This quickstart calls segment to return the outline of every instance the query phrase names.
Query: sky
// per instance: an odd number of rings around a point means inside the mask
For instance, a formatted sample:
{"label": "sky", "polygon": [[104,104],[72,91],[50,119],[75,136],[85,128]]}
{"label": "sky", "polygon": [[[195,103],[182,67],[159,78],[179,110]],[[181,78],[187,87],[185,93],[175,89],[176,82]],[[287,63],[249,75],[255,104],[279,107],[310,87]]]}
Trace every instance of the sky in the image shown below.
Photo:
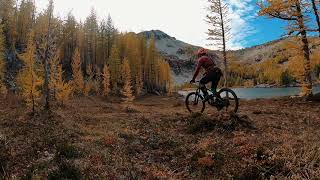
{"label": "sky", "polygon": [[[74,16],[79,20],[84,21],[94,7],[100,20],[107,17],[110,13],[116,27],[121,31],[128,31],[139,32],[147,30],[160,30],[178,39],[191,44],[213,49],[217,49],[212,46],[208,46],[209,42],[206,33],[209,26],[204,20],[207,13],[206,7],[208,6],[207,0],[54,0],[55,10],[55,15],[65,20],[67,15],[71,11]],[[230,5],[229,9],[231,22],[232,37],[228,43],[228,49],[239,49],[256,45],[262,44],[266,42],[280,38],[284,33],[284,22],[257,16],[258,7],[256,5],[256,0],[226,0]],[[38,11],[41,11],[48,6],[48,0],[35,0]]]}

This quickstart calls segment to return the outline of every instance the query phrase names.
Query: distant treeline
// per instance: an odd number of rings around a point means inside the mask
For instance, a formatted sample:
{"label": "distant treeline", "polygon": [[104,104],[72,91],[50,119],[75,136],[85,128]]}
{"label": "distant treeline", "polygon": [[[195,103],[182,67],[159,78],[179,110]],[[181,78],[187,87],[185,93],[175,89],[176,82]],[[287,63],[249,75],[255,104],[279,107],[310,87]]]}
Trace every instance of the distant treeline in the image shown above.
{"label": "distant treeline", "polygon": [[[276,52],[273,57],[254,64],[243,63],[239,63],[234,57],[231,57],[229,63],[230,73],[230,77],[229,81],[230,85],[235,86],[245,86],[249,87],[261,84],[265,84],[278,86],[299,85],[303,83],[305,73],[304,68],[303,55],[299,47],[300,45],[298,40],[290,39],[292,40],[283,40],[283,42],[279,49],[272,49]],[[314,82],[320,81],[320,53],[319,48],[312,49],[310,58],[311,62],[311,66],[312,78]],[[310,38],[309,40],[311,44],[320,44],[320,38]]]}
{"label": "distant treeline", "polygon": [[[54,73],[62,73],[60,80],[64,83],[70,83],[72,94],[82,95],[95,94],[103,94],[103,88],[110,88],[110,93],[115,94],[121,94],[127,96],[139,95],[142,91],[149,92],[156,91],[166,93],[170,91],[172,84],[170,74],[171,70],[169,64],[157,53],[154,38],[148,43],[145,37],[137,35],[133,33],[121,33],[114,26],[111,17],[98,21],[95,11],[93,9],[84,22],[78,22],[70,12],[65,20],[52,15],[54,6],[52,1],[50,0],[48,8],[41,12],[36,12],[35,3],[31,0],[22,0],[20,4],[16,4],[15,0],[0,0],[0,75],[0,86],[3,93],[8,89],[13,90],[20,94],[27,93],[26,98],[30,97],[30,90],[34,89],[44,94],[48,83],[50,95],[55,92],[51,82],[54,78]],[[79,76],[83,76],[82,82],[77,82],[75,72],[80,71]],[[35,83],[34,76],[44,79],[37,85],[30,85]],[[32,75],[23,81],[19,81],[19,77],[24,74],[24,79],[28,73]],[[84,86],[79,93],[79,84],[83,83]],[[123,88],[127,88],[125,94]],[[27,86],[25,81],[30,82]],[[108,81],[103,79],[108,77]]]}

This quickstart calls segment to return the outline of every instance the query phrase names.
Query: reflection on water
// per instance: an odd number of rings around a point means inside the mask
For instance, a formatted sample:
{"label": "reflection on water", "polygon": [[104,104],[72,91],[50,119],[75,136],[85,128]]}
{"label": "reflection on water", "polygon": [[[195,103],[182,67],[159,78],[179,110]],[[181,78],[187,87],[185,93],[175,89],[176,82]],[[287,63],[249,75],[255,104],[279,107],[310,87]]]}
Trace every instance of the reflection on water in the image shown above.
{"label": "reflection on water", "polygon": [[[272,98],[279,97],[292,96],[299,95],[301,91],[301,88],[297,87],[290,87],[286,88],[232,88],[236,93],[239,98],[244,99],[248,99],[267,98]],[[313,90],[314,93],[319,93],[320,91],[320,86],[316,86]],[[189,92],[190,91],[179,91],[179,94],[186,96]]]}

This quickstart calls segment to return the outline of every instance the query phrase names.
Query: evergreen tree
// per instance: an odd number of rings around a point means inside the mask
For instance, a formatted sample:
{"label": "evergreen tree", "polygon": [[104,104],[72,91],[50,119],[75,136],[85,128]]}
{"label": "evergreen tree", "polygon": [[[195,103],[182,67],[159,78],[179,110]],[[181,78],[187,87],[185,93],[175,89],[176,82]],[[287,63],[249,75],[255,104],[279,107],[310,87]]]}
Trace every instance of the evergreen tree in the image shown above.
{"label": "evergreen tree", "polygon": [[107,51],[107,57],[108,59],[111,55],[112,51],[111,52],[114,42],[115,38],[116,30],[115,28],[111,17],[109,13],[106,26],[105,30],[106,29],[107,45],[106,49]]}
{"label": "evergreen tree", "polygon": [[107,60],[107,46],[106,29],[106,24],[104,20],[102,20],[100,24],[99,29],[97,35],[97,66],[99,67],[103,67]]}
{"label": "evergreen tree", "polygon": [[17,39],[18,47],[23,48],[26,46],[27,42],[27,35],[31,29],[33,24],[34,9],[35,4],[33,4],[33,1],[29,0],[22,0],[20,4],[20,7],[18,12],[17,31]]}
{"label": "evergreen tree", "polygon": [[125,59],[123,65],[122,72],[122,76],[124,81],[124,85],[122,90],[122,94],[125,98],[124,99],[125,102],[130,102],[134,99],[131,81],[131,73],[130,66],[128,60]]}
{"label": "evergreen tree", "polygon": [[92,9],[90,14],[87,18],[84,25],[85,39],[86,46],[85,47],[85,59],[86,57],[85,65],[91,64],[96,65],[97,63],[97,39],[98,25],[96,13],[94,9]]}
{"label": "evergreen tree", "polygon": [[[80,46],[80,43],[83,44],[83,42],[79,42],[78,35],[79,31],[75,17],[70,13],[69,12],[66,22],[63,27],[62,32],[61,49],[60,49],[63,62],[63,66],[65,70],[71,71],[71,66],[73,54],[77,46]],[[82,37],[84,36],[82,35],[81,35]]]}
{"label": "evergreen tree", "polygon": [[42,77],[38,74],[39,68],[36,62],[35,50],[35,46],[33,42],[33,34],[29,35],[28,45],[25,53],[23,53],[20,57],[24,64],[24,66],[19,74],[17,78],[18,84],[20,86],[22,95],[27,103],[27,104],[32,106],[32,111],[34,114],[35,110],[35,107],[38,100],[40,99],[41,95],[41,88],[43,84],[44,81]]}

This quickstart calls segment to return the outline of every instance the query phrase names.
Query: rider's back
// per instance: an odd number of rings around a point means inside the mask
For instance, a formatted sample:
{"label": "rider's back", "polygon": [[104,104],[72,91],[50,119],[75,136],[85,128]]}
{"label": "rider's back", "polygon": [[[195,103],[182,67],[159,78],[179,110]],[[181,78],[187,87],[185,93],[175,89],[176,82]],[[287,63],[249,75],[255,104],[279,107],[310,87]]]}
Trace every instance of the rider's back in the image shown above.
{"label": "rider's back", "polygon": [[199,65],[203,68],[204,68],[206,72],[210,71],[211,69],[215,67],[215,64],[213,60],[206,56],[202,56],[198,61]]}

